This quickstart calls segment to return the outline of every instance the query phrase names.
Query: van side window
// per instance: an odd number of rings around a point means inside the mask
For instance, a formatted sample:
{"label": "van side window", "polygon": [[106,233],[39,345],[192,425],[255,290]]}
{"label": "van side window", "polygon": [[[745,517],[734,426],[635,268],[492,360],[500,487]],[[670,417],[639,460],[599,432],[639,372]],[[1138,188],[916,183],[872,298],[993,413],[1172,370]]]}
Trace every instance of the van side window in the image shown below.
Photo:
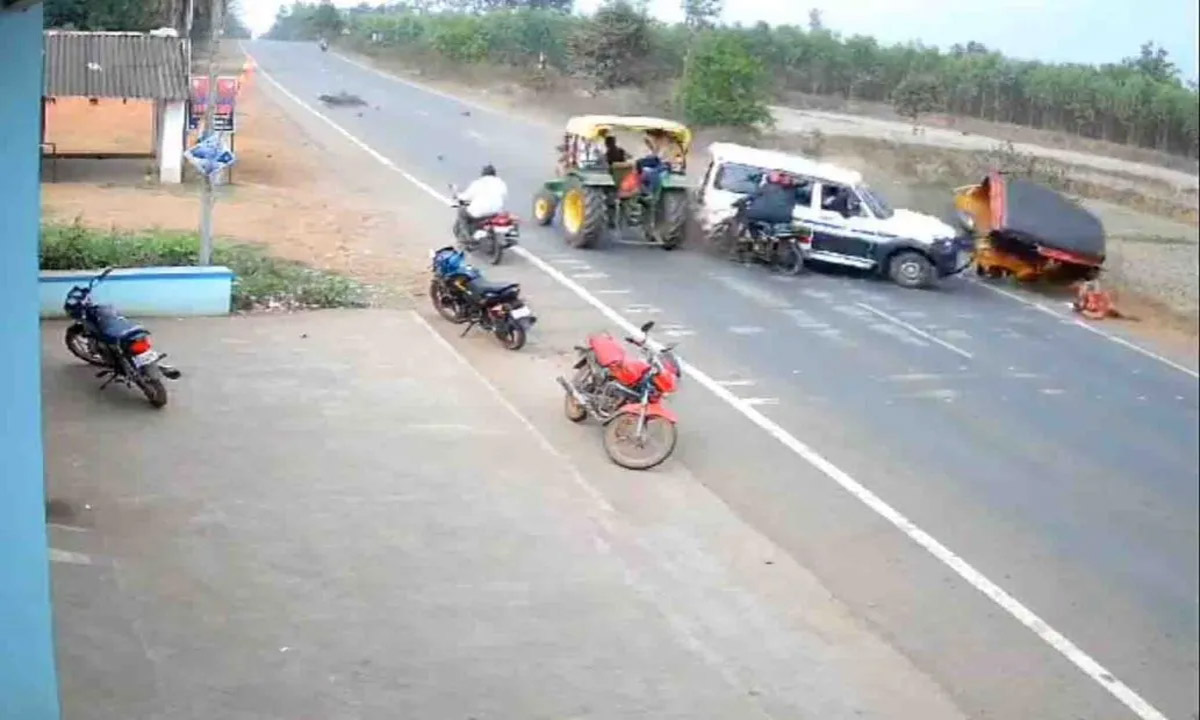
{"label": "van side window", "polygon": [[797,204],[802,207],[809,208],[812,204],[813,191],[815,182],[810,178],[802,177],[795,178]]}
{"label": "van side window", "polygon": [[726,163],[720,167],[714,185],[715,189],[746,195],[754,193],[760,182],[764,172],[761,168],[733,163]]}

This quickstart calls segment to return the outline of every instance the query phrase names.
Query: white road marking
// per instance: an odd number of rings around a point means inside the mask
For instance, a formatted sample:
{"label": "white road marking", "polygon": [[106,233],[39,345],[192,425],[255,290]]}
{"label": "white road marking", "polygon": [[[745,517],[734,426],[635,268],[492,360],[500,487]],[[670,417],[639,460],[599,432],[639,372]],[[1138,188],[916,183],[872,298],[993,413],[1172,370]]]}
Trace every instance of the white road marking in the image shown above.
{"label": "white road marking", "polygon": [[482,144],[487,144],[487,138],[482,134],[474,130],[467,130],[465,134],[472,139]]}
{"label": "white road marking", "polygon": [[927,347],[930,345],[924,340],[908,332],[903,328],[887,323],[873,323],[868,326],[871,330],[890,336],[904,343],[919,347]]}
{"label": "white road marking", "polygon": [[1042,388],[1039,392],[1045,395],[1062,395],[1064,392],[1064,390],[1056,388]]}
{"label": "white road marking", "polygon": [[600,272],[584,272],[572,274],[572,277],[582,280],[591,279],[605,279],[609,277],[606,273]]}
{"label": "white road marking", "polygon": [[661,308],[646,304],[632,304],[624,307],[624,312],[631,314],[658,314],[662,312]]}
{"label": "white road marking", "polygon": [[727,331],[735,334],[744,335],[758,334],[764,332],[765,328],[758,326],[730,326]]}
{"label": "white road marking", "polygon": [[914,334],[962,356],[968,359],[973,359],[972,354],[956,346],[918,328],[900,319],[890,315],[867,304],[858,302],[858,306],[913,333]]}
{"label": "white road marking", "polygon": [[46,525],[51,528],[65,531],[82,533],[89,532],[89,528],[50,522]]}
{"label": "white road marking", "polygon": [[799,327],[803,329],[820,329],[829,328],[828,324],[818,320],[805,310],[793,308],[781,311],[790,317],[795,323]]}
{"label": "white road marking", "polygon": [[1066,324],[1078,327],[1157,361],[1194,378],[1200,379],[1200,372],[1176,362],[1121,337],[1107,332],[1096,327],[1092,324],[1078,319],[1067,317],[1042,304],[1024,297],[1016,293],[997,287],[985,282],[970,279],[967,281],[1014,300],[1058,319]]}
{"label": "white road marking", "polygon": [[91,557],[85,554],[76,552],[60,550],[55,548],[49,548],[49,559],[51,562],[82,565],[93,565]]}
{"label": "white road marking", "polygon": [[601,289],[594,291],[598,294],[619,295],[630,294],[632,291],[629,289]]}
{"label": "white road marking", "polygon": [[662,334],[669,337],[676,338],[691,336],[696,332],[681,325],[663,325],[660,329]]}
{"label": "white road marking", "polygon": [[756,385],[756,381],[751,379],[736,379],[732,380],[717,381],[724,387],[747,387]]}
{"label": "white road marking", "polygon": [[741,398],[741,402],[748,406],[773,405],[779,405],[779,399],[771,397],[750,397],[748,398]]}
{"label": "white road marking", "polygon": [[935,380],[939,380],[948,377],[942,374],[926,373],[905,373],[903,374],[895,374],[887,376],[887,380],[898,382],[915,382]]}
{"label": "white road marking", "polygon": [[[699,369],[681,360],[682,369],[694,380],[853,496],[945,565],[1059,653],[1143,720],[1168,720],[1164,715],[1106,668],[1023,604],[954,552],[847,473]],[[258,73],[291,100],[327,124],[370,155],[440,202],[449,204],[449,199],[424,182],[402,169],[286,89],[259,65]],[[512,250],[567,288],[617,326],[629,333],[637,332],[638,328],[573,280],[521,245]],[[426,328],[476,374],[508,409],[522,421],[543,446],[558,457],[563,457],[535,427],[490,383],[420,316],[416,315]],[[612,506],[575,470],[572,475],[611,512]]]}
{"label": "white road marking", "polygon": [[952,389],[942,388],[933,389],[904,394],[900,397],[912,399],[928,399],[937,400],[945,402],[952,402],[959,396],[958,392]]}

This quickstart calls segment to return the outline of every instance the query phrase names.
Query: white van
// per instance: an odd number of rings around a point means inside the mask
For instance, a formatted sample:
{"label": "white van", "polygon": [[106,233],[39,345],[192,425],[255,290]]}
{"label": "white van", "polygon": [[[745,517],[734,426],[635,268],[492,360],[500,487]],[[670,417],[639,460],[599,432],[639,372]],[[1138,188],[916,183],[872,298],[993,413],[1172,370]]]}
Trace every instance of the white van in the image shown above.
{"label": "white van", "polygon": [[806,259],[881,272],[903,287],[915,288],[932,286],[938,278],[962,272],[972,261],[973,238],[933,216],[890,207],[883,197],[866,185],[858,172],[793,155],[727,143],[714,143],[709,148],[711,159],[697,196],[700,205],[699,220],[706,232],[731,214],[737,198],[753,193],[766,172],[777,171],[793,177],[800,189],[800,200],[793,213],[797,224],[813,232],[811,243],[805,250]]}

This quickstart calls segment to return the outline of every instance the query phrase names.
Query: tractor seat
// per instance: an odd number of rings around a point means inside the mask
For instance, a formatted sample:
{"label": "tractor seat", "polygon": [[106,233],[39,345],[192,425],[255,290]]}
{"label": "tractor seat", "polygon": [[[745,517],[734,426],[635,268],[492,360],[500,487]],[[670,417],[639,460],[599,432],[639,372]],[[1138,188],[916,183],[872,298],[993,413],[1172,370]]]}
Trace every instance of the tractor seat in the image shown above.
{"label": "tractor seat", "polygon": [[133,334],[144,330],[141,326],[118,314],[111,305],[100,305],[95,307],[94,314],[94,319],[98,330],[105,339],[111,341],[121,341]]}
{"label": "tractor seat", "polygon": [[483,278],[478,278],[471,280],[468,284],[468,289],[471,293],[480,297],[492,299],[499,297],[514,296],[518,294],[520,287],[518,283],[506,282],[490,282]]}

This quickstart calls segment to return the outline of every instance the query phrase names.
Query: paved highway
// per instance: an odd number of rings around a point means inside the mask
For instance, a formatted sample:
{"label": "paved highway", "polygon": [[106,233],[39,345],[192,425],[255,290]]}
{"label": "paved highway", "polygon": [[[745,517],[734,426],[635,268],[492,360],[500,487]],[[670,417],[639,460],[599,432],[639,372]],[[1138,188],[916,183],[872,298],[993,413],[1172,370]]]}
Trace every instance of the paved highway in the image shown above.
{"label": "paved highway", "polygon": [[[739,266],[691,247],[675,252],[624,245],[579,252],[566,247],[558,233],[525,223],[523,245],[535,258],[513,257],[494,275],[519,279],[536,300],[542,349],[569,343],[603,321],[569,284],[633,322],[651,318],[682,344],[684,358],[720,389],[685,380],[677,404],[684,421],[679,452],[673,461],[820,578],[830,592],[949,693],[968,716],[1005,718],[1196,717],[1198,637],[1198,388],[1193,371],[1079,327],[1075,320],[961,278],[934,291],[914,292],[869,279],[812,273],[793,279]],[[247,43],[273,96],[323,145],[339,144],[398,170],[391,191],[428,206],[427,227],[448,226],[452,214],[430,194],[474,178],[483,162],[494,162],[509,185],[513,209],[528,217],[527,200],[552,169],[557,131],[404,83],[307,44]],[[543,386],[519,388],[517,402],[557,409],[561,398],[547,377]],[[318,94],[352,92],[368,102],[363,108],[325,108]],[[833,480],[826,462],[866,492],[856,492]],[[440,243],[450,238],[409,236],[396,242]],[[1001,590],[999,599],[980,592],[990,581]],[[1021,616],[1026,609],[1045,622],[1049,629]]]}

